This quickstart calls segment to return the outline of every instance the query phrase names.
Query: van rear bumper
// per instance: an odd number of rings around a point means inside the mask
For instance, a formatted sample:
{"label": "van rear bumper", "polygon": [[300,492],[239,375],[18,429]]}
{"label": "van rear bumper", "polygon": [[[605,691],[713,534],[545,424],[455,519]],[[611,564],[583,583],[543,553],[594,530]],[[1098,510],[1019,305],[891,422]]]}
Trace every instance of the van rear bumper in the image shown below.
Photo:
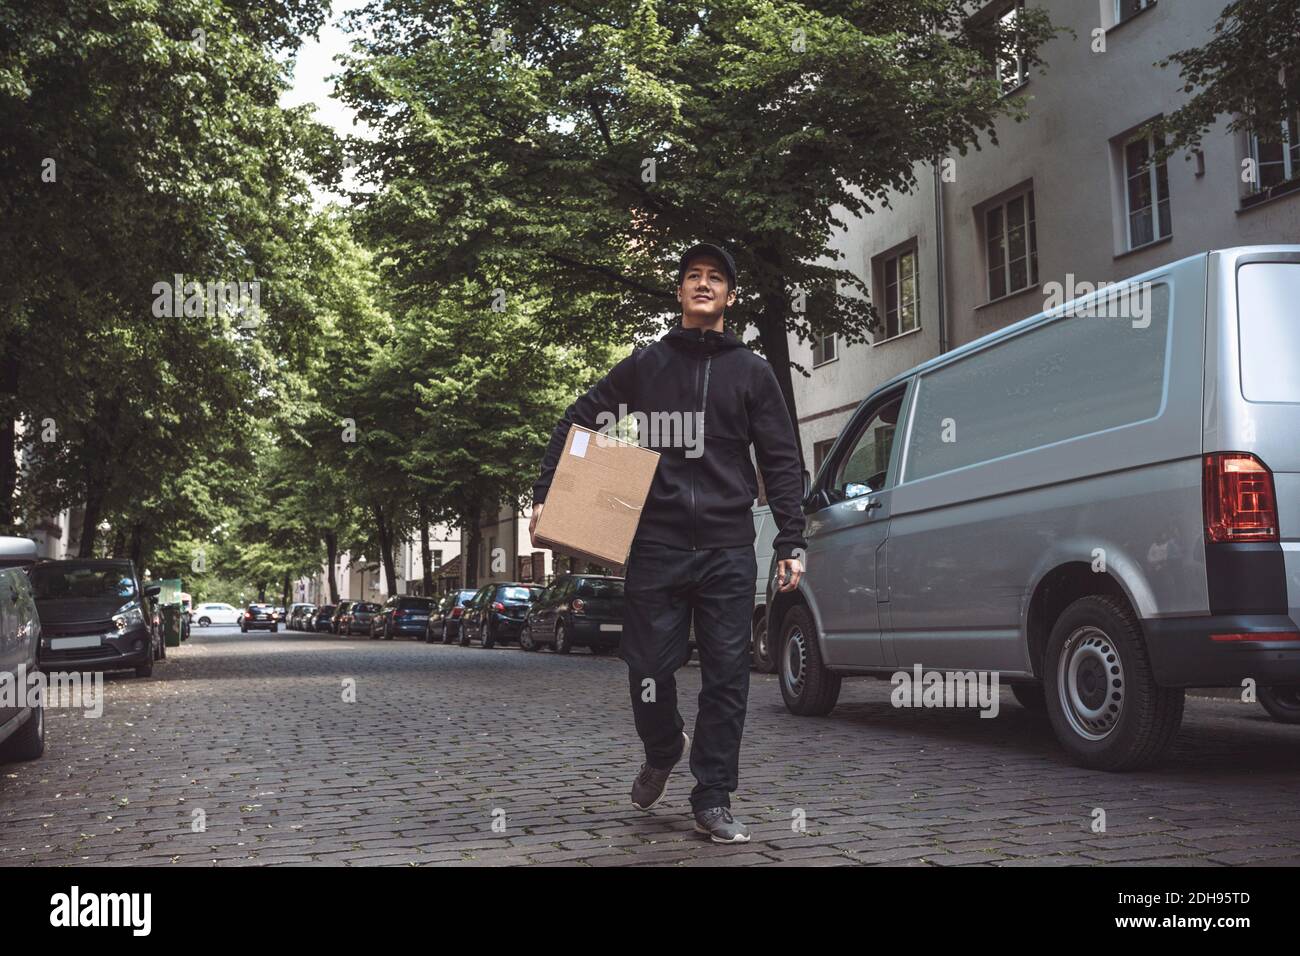
{"label": "van rear bumper", "polygon": [[1143,620],[1142,624],[1156,683],[1168,687],[1238,687],[1245,678],[1253,678],[1258,686],[1300,683],[1300,627],[1286,614],[1237,614]]}

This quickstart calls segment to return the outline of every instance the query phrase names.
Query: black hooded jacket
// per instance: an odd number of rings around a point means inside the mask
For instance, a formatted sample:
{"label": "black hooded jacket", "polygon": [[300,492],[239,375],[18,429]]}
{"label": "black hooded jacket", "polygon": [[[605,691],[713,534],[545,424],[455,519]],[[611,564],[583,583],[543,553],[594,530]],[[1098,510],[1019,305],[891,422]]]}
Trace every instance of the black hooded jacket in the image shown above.
{"label": "black hooded jacket", "polygon": [[751,508],[759,490],[748,448],[752,442],[778,532],[775,543],[778,559],[806,546],[802,510],[802,465],[791,420],[771,365],[728,331],[688,329],[679,324],[650,346],[635,350],[563,413],[543,457],[541,473],[533,488],[534,502],[543,504],[572,424],[599,431],[613,432],[612,424],[629,414],[637,417],[640,445],[660,451],[660,458],[635,538],[690,550],[753,545],[754,533]]}

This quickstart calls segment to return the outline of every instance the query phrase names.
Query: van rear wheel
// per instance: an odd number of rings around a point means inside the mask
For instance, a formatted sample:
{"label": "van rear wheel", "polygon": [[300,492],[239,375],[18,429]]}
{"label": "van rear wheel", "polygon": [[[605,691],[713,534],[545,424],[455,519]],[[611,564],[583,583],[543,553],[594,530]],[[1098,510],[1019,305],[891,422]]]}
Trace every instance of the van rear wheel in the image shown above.
{"label": "van rear wheel", "polygon": [[1076,763],[1093,769],[1121,771],[1145,767],[1159,759],[1177,733],[1183,713],[1184,695],[1182,688],[1162,688],[1156,684],[1138,620],[1126,603],[1112,596],[1094,595],[1075,600],[1057,619],[1047,643],[1044,666],[1047,713],[1059,741]]}
{"label": "van rear wheel", "polygon": [[788,710],[797,715],[821,716],[830,713],[837,701],[841,686],[841,678],[827,669],[824,665],[811,616],[805,607],[799,606],[791,609],[782,622],[778,670],[782,695]]}

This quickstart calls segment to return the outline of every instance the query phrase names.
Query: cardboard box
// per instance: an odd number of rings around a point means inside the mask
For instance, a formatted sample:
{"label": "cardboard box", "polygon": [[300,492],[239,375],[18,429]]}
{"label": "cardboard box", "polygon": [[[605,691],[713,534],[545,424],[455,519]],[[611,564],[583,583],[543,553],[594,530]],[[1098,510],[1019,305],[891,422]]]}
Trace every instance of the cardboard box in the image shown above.
{"label": "cardboard box", "polygon": [[535,540],[554,551],[620,570],[624,567],[658,463],[660,453],[574,424],[569,431],[536,527]]}

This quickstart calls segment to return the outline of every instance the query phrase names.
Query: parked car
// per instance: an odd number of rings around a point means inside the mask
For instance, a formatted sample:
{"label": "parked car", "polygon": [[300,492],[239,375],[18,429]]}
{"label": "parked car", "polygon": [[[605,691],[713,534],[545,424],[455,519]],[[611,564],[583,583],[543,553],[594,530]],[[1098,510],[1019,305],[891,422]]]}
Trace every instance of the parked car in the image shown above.
{"label": "parked car", "polygon": [[624,605],[624,581],[622,577],[588,574],[563,574],[558,576],[537,597],[528,610],[519,635],[521,649],[532,651],[549,644],[558,653],[567,654],[576,646],[588,647],[592,654],[603,655],[617,649],[622,632]]}
{"label": "parked car", "polygon": [[[31,583],[25,570],[35,564],[37,551],[35,543],[27,538],[0,536],[0,608],[6,609],[0,616],[0,670],[15,676],[22,672],[35,675],[40,664],[42,630]],[[14,687],[18,692],[11,701],[0,698],[0,763],[34,760],[43,754],[45,730],[43,700],[29,701],[23,687]]]}
{"label": "parked car", "polygon": [[517,639],[529,607],[542,591],[541,587],[517,582],[487,584],[480,589],[473,600],[466,606],[459,634],[459,644],[467,647],[471,640],[477,640],[483,648],[493,648],[497,643]]}
{"label": "parked car", "polygon": [[408,634],[421,639],[425,633],[431,611],[435,603],[433,599],[415,596],[394,595],[371,617],[370,630],[371,638],[391,639],[395,635]]}
{"label": "parked car", "polygon": [[331,628],[333,616],[336,611],[336,606],[332,605],[325,605],[315,610],[311,618],[309,629],[315,632],[329,632]]}
{"label": "parked car", "polygon": [[474,589],[464,589],[450,592],[443,596],[431,611],[425,634],[425,640],[429,643],[439,642],[446,644],[459,640],[460,627],[465,607],[471,602],[478,592]]}
{"label": "parked car", "polygon": [[315,606],[309,603],[295,603],[289,608],[286,624],[288,630],[307,630],[306,621],[310,619],[311,613],[315,610]]}
{"label": "parked car", "polygon": [[370,634],[372,619],[381,609],[379,604],[371,602],[354,602],[347,617],[342,623],[343,633],[350,636],[356,633]]}
{"label": "parked car", "polygon": [[223,603],[204,603],[196,606],[191,613],[191,619],[201,627],[207,627],[213,625],[234,625],[238,623],[242,615],[239,609],[231,605]]}
{"label": "parked car", "polygon": [[250,630],[263,629],[276,633],[279,629],[279,620],[275,617],[274,609],[271,605],[258,603],[250,603],[245,609],[239,623],[241,633],[246,633]]}
{"label": "parked car", "polygon": [[345,620],[350,614],[351,608],[356,602],[349,600],[344,600],[337,605],[330,620],[330,632],[334,634],[339,634],[343,633],[342,628]]}
{"label": "parked car", "polygon": [[809,546],[800,588],[769,600],[769,632],[780,635],[780,684],[787,707],[797,714],[826,714],[834,707],[843,676],[925,670],[996,673],[1028,708],[1044,710],[1060,743],[1074,760],[1087,767],[1122,771],[1155,762],[1178,732],[1186,687],[1300,686],[1300,325],[1293,314],[1300,297],[1300,245],[1229,249],[1193,256],[1043,313],[946,353],[888,381],[860,405],[830,451],[804,500]]}
{"label": "parked car", "polygon": [[138,677],[152,676],[154,664],[162,655],[163,634],[130,559],[74,559],[39,561],[28,572],[41,625],[42,638],[40,662],[43,669],[108,670],[133,669]]}

